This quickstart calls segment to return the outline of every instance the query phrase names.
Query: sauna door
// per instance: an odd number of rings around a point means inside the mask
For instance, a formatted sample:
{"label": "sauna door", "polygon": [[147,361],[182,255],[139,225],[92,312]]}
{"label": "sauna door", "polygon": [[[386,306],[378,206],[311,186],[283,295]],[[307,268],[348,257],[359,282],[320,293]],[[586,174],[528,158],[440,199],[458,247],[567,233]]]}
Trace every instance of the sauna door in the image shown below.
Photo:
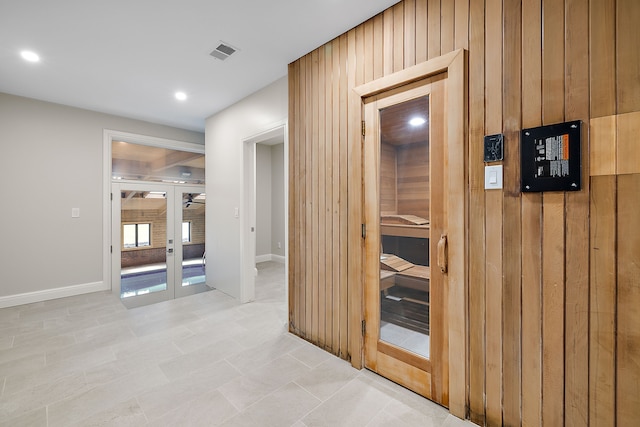
{"label": "sauna door", "polygon": [[447,227],[447,187],[445,177],[445,76],[441,75],[364,99],[364,112],[366,132],[364,140],[364,204],[366,229],[365,248],[365,366],[370,369],[444,406],[448,406],[448,366],[447,303],[446,299],[447,275],[438,265],[437,255],[440,248],[440,264],[444,263]]}

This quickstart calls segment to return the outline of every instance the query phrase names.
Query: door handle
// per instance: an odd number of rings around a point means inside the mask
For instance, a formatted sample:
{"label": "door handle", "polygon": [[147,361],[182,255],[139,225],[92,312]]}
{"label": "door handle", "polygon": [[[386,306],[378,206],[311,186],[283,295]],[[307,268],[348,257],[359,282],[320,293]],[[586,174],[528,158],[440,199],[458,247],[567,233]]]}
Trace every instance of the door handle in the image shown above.
{"label": "door handle", "polygon": [[442,234],[439,241],[437,245],[437,263],[440,268],[442,273],[446,273],[448,268],[448,252],[447,235]]}

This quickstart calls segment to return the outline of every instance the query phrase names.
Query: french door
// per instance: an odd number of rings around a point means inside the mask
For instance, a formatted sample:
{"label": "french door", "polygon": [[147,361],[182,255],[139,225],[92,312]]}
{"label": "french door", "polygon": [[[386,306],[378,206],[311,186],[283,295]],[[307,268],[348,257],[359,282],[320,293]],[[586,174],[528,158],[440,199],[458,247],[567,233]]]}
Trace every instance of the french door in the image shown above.
{"label": "french door", "polygon": [[205,235],[205,208],[206,198],[203,186],[170,185],[157,183],[122,183],[112,183],[112,289],[119,294],[123,303],[130,308],[176,298],[207,290],[205,275],[206,266]]}
{"label": "french door", "polygon": [[448,197],[446,169],[445,75],[440,75],[416,82],[363,99],[367,134],[364,139],[364,211],[366,227],[365,252],[365,311],[366,331],[364,341],[364,354],[366,367],[444,406],[448,406],[448,314],[446,260],[447,211]]}

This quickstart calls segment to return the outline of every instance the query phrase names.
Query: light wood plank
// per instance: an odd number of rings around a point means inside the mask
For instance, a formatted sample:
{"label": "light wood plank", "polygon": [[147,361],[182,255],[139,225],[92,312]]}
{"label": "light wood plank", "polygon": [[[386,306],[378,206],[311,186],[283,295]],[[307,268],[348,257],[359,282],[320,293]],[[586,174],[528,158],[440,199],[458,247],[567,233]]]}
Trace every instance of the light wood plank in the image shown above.
{"label": "light wood plank", "polygon": [[356,35],[359,30],[357,28],[348,32],[348,64],[355,64],[355,66],[348,65],[348,80],[350,97],[349,112],[349,133],[348,162],[350,166],[349,195],[349,260],[348,298],[349,310],[349,352],[352,365],[357,368],[362,367],[362,337],[360,333],[360,323],[363,317],[362,272],[362,254],[363,246],[361,234],[362,208],[362,173],[361,166],[362,152],[361,133],[359,123],[361,105],[360,98],[353,93],[353,88],[363,83],[364,77],[362,63],[357,59],[362,57],[363,45],[359,45],[355,42],[362,39]]}
{"label": "light wood plank", "polygon": [[544,197],[543,214],[543,240],[542,281],[543,285],[542,294],[542,335],[543,339],[542,362],[542,419],[544,425],[563,425],[564,421],[564,307],[565,300],[564,289],[564,273],[565,259],[564,236],[565,231],[564,218],[565,201],[563,193],[546,193]]}
{"label": "light wood plank", "polygon": [[427,0],[415,0],[415,7],[416,13],[415,17],[416,35],[415,34],[416,63],[421,63],[427,60],[428,50],[428,39]]}
{"label": "light wood plank", "polygon": [[432,59],[441,56],[441,37],[440,6],[441,0],[428,0],[428,54],[427,58]]}
{"label": "light wood plank", "polygon": [[[349,203],[350,199],[349,190],[350,179],[348,158],[349,144],[349,107],[348,90],[341,89],[340,95],[340,174],[343,178],[340,182],[340,198],[341,202],[340,209],[340,268],[340,356],[344,359],[349,359],[349,336],[350,332],[349,323],[349,295],[350,253],[351,245],[349,240],[351,236],[350,231]],[[349,50],[347,33],[340,37],[340,88],[349,88],[348,67]]]}
{"label": "light wood plank", "polygon": [[615,176],[598,176],[591,179],[590,203],[591,209],[591,221],[590,240],[591,244],[590,291],[589,388],[589,423],[595,426],[608,426],[615,425],[616,331],[616,285],[617,281],[616,260],[616,196],[617,185]]}
{"label": "light wood plank", "polygon": [[441,0],[441,53],[447,53],[454,50],[455,38],[455,0]]}
{"label": "light wood plank", "polygon": [[374,62],[373,66],[374,80],[381,78],[384,74],[384,29],[383,14],[380,14],[373,18],[373,54]]}
{"label": "light wood plank", "polygon": [[[485,388],[486,422],[490,425],[501,425],[502,421],[502,326],[502,277],[503,207],[502,191],[498,190],[485,191],[486,263],[485,279],[486,283],[486,359],[485,372],[486,384]],[[502,0],[486,0],[485,31],[486,42],[485,53],[485,68],[486,94],[502,94]],[[485,131],[489,134],[502,133],[502,96],[485,96]]]}
{"label": "light wood plank", "polygon": [[332,349],[333,319],[334,315],[333,308],[333,288],[334,286],[333,275],[334,268],[333,263],[333,193],[334,177],[333,150],[333,129],[332,127],[334,106],[333,99],[332,75],[333,69],[333,43],[329,42],[325,47],[325,153],[325,190],[324,194],[325,198],[325,224],[324,228],[325,236],[325,243],[324,247],[325,253],[325,282],[327,283],[325,294],[325,320],[324,324],[325,334],[325,348]]}
{"label": "light wood plank", "polygon": [[[542,420],[545,425],[562,425],[564,421],[564,344],[565,262],[564,227],[565,217],[564,212],[565,206],[564,193],[549,193],[543,194],[543,255],[542,264],[543,268],[542,335],[543,339],[542,362],[543,375],[542,394]],[[564,121],[564,63],[564,39],[564,3],[552,0],[543,0],[542,5],[543,15],[542,100],[543,125]]]}
{"label": "light wood plank", "polygon": [[403,5],[404,3],[404,47],[403,45],[404,53],[404,63],[403,68],[407,68],[416,64],[416,0],[404,0]]}
{"label": "light wood plank", "polygon": [[469,0],[455,0],[455,38],[454,49],[469,49],[469,14],[470,4]]}
{"label": "light wood plank", "polygon": [[363,58],[364,64],[364,81],[367,82],[374,80],[374,74],[375,66],[374,64],[376,60],[375,56],[373,55],[374,49],[374,20],[368,20],[363,24],[364,28],[364,49],[365,57]]}
{"label": "light wood plank", "polygon": [[589,170],[591,176],[614,175],[617,173],[617,115],[611,115],[590,119],[590,153]]}
{"label": "light wood plank", "polygon": [[484,164],[479,160],[483,158],[484,115],[485,87],[484,28],[484,2],[471,2],[469,16],[470,37],[469,44],[469,75],[475,77],[469,79],[469,170],[470,183],[469,224],[469,349],[469,417],[475,424],[484,425],[485,415],[484,401],[485,389],[485,268],[485,225]]}
{"label": "light wood plank", "polygon": [[591,118],[615,115],[616,111],[616,37],[615,21],[616,17],[615,0],[590,0],[589,4],[590,24],[590,53],[589,57],[590,67],[590,110]]}
{"label": "light wood plank", "polygon": [[394,8],[388,8],[383,13],[383,57],[384,75],[388,75],[394,72]]}
{"label": "light wood plank", "polygon": [[[541,426],[542,380],[542,364],[541,357],[542,326],[541,322],[542,310],[541,304],[542,290],[542,232],[541,226],[542,210],[542,195],[535,193],[524,193],[522,197],[522,340],[522,363],[522,426]],[[542,62],[542,9],[541,0],[532,0],[522,3],[522,69],[527,71],[522,73],[522,98],[527,101],[522,103],[522,119],[524,128],[540,126],[542,122],[542,93],[541,84]]]}
{"label": "light wood plank", "polygon": [[318,278],[319,280],[319,255],[320,251],[319,244],[319,172],[318,164],[319,154],[319,106],[317,101],[319,98],[319,49],[315,49],[311,55],[311,126],[312,132],[310,141],[311,141],[310,169],[311,175],[311,196],[310,200],[311,210],[311,234],[310,238],[311,242],[311,284],[312,288],[311,325],[311,341],[318,346],[319,342],[319,328],[320,292]]}
{"label": "light wood plank", "polygon": [[313,101],[312,82],[312,55],[308,54],[305,59],[306,77],[305,100],[305,160],[306,178],[305,183],[306,187],[305,198],[306,215],[305,222],[305,283],[306,287],[305,294],[305,337],[310,340],[313,340],[312,336],[313,326],[312,319],[314,301],[313,288],[313,261],[312,244],[313,246],[312,233],[313,228],[312,217],[313,205],[312,156],[313,147],[312,142]]}
{"label": "light wood plank", "polygon": [[298,300],[301,305],[300,316],[300,330],[303,331],[303,337],[307,337],[307,311],[311,309],[307,304],[307,289],[308,283],[306,263],[307,261],[306,251],[307,247],[306,224],[308,212],[309,212],[306,201],[307,182],[308,178],[307,159],[307,137],[308,127],[306,121],[307,101],[308,103],[307,92],[306,57],[300,58],[300,100],[299,113],[301,118],[299,128],[300,167],[301,171],[300,192],[300,204],[299,225],[298,232],[299,236],[300,264],[300,294]]}
{"label": "light wood plank", "polygon": [[640,151],[638,141],[638,136],[640,132],[640,111],[629,113],[617,115],[617,139],[617,162],[617,174],[631,174],[640,173]]}
{"label": "light wood plank", "polygon": [[393,15],[394,19],[393,26],[393,72],[399,71],[405,68],[404,65],[404,2],[400,2],[393,6]]}
{"label": "light wood plank", "polygon": [[618,233],[617,244],[618,248],[617,271],[618,276],[617,307],[617,341],[616,364],[616,424],[620,426],[635,425],[640,418],[640,353],[638,349],[640,345],[640,278],[640,224],[637,217],[640,210],[640,173],[631,175],[619,175],[618,180],[617,206],[618,216],[617,229]]}
{"label": "light wood plank", "polygon": [[326,233],[325,226],[327,213],[326,212],[326,191],[327,185],[326,177],[327,173],[326,156],[326,126],[325,122],[326,106],[326,68],[325,59],[326,45],[319,48],[318,63],[318,91],[317,95],[318,115],[318,127],[317,158],[314,167],[318,168],[318,200],[317,204],[318,220],[318,257],[317,261],[318,267],[318,345],[322,348],[326,347],[326,309],[327,299],[326,294],[328,285],[326,271]]}
{"label": "light wood plank", "polygon": [[[566,244],[565,287],[566,291],[565,316],[565,354],[573,356],[565,358],[565,426],[587,426],[589,413],[588,405],[589,373],[589,229],[589,178],[582,177],[582,190],[578,192],[569,192],[566,196]],[[589,104],[588,39],[584,36],[589,30],[588,0],[567,0],[565,4],[566,9],[565,50],[565,83],[565,120],[582,120],[582,141],[588,141]],[[588,144],[581,144],[582,167],[584,171],[589,171],[589,157]]]}
{"label": "light wood plank", "polygon": [[[296,233],[292,232],[297,226],[299,210],[297,204],[300,199],[298,183],[300,179],[299,160],[299,154],[296,122],[290,122],[288,128],[288,159],[287,157],[289,175],[293,178],[288,184],[288,220],[287,227],[289,231],[287,244],[288,250],[287,256],[288,262],[288,282],[289,328],[290,332],[298,333],[298,323],[300,307],[297,301],[299,291],[298,287],[299,261],[298,239]],[[288,92],[289,96],[288,111],[289,117],[297,115],[299,95],[299,62],[297,61],[288,65]]]}
{"label": "light wood plank", "polygon": [[617,15],[615,23],[616,27],[616,64],[617,114],[621,114],[640,111],[640,84],[638,84],[638,76],[640,72],[640,36],[640,28],[638,24],[640,20],[640,3],[636,0],[616,0]]}
{"label": "light wood plank", "polygon": [[522,102],[521,87],[521,60],[522,54],[521,31],[521,2],[517,0],[504,0],[503,5],[503,121],[503,129],[506,149],[503,176],[504,187],[503,198],[503,258],[502,269],[503,273],[502,294],[503,313],[502,366],[503,411],[502,422],[506,425],[517,425],[521,419],[521,326],[521,280],[522,276],[521,263],[522,253],[521,232],[520,179],[520,152],[521,106]]}
{"label": "light wood plank", "polygon": [[331,319],[333,324],[332,339],[332,354],[340,354],[340,309],[341,273],[344,268],[342,261],[343,256],[341,252],[341,234],[342,226],[341,222],[343,218],[341,210],[341,182],[347,180],[341,173],[341,159],[340,150],[341,146],[340,129],[342,104],[340,90],[340,42],[338,38],[333,41],[332,62],[333,66],[332,73],[332,103],[331,107],[333,112],[332,123],[332,139],[331,144],[332,148],[333,180],[332,196],[333,200],[332,248],[333,268],[333,298]]}

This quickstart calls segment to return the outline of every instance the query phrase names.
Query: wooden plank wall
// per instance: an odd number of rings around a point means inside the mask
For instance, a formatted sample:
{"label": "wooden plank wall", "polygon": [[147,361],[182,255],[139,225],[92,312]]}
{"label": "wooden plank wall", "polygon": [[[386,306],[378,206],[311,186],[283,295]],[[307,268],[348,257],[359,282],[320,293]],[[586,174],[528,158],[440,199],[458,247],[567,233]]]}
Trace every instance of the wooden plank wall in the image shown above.
{"label": "wooden plank wall", "polygon": [[[538,426],[635,425],[640,418],[640,154],[640,2],[634,0],[405,0],[289,65],[290,95],[290,313],[291,331],[358,366],[362,342],[358,332],[361,312],[361,167],[360,124],[353,121],[355,105],[348,104],[351,88],[459,48],[468,49],[468,247],[469,251],[467,389],[467,416],[478,425]],[[520,193],[519,134],[520,129],[571,120],[582,120],[582,191],[570,193]],[[502,132],[505,136],[504,190],[485,191],[482,136]]]}

